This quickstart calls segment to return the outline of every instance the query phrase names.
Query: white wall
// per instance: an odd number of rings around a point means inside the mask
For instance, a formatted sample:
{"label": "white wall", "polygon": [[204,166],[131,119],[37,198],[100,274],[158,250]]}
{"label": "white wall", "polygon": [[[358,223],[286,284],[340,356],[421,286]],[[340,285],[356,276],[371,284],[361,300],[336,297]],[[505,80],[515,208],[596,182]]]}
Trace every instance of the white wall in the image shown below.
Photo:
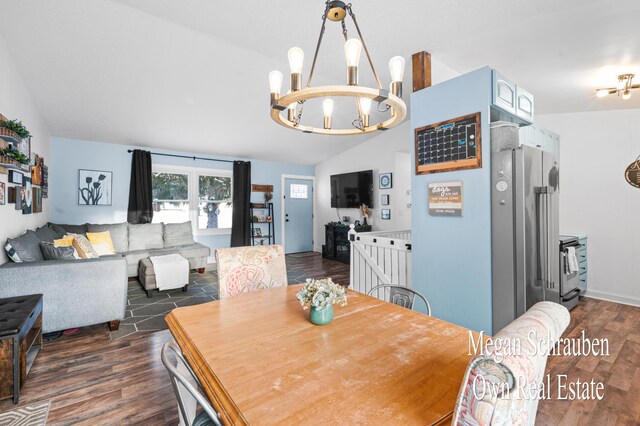
{"label": "white wall", "polygon": [[[413,133],[408,117],[404,123],[333,157],[316,165],[316,180],[315,201],[317,208],[317,215],[315,226],[314,250],[319,251],[324,243],[324,225],[331,221],[336,221],[343,216],[350,216],[352,222],[361,217],[358,209],[334,209],[330,207],[330,175],[366,170],[374,170],[374,205],[367,223],[373,224],[373,231],[411,229],[411,209],[406,206],[412,198],[407,192],[411,187],[411,175],[413,168],[410,162],[410,150],[413,145]],[[434,84],[453,78],[460,74],[432,58],[432,79]],[[378,173],[392,172],[393,188],[390,190],[378,190]],[[407,105],[412,85],[410,60],[405,70],[405,91],[404,98]],[[381,208],[391,208],[391,220],[380,219]],[[381,194],[390,194],[390,206],[381,206]]]}
{"label": "white wall", "polygon": [[[0,113],[10,119],[19,119],[32,134],[32,151],[45,158],[45,165],[50,160],[49,151],[49,131],[31,97],[12,58],[4,38],[0,34],[0,86]],[[48,199],[43,199],[43,212],[29,215],[23,215],[21,210],[15,210],[15,204],[0,205],[0,241],[3,247],[6,239],[20,235],[27,229],[32,229],[46,223],[50,216]],[[5,182],[5,201],[7,196],[7,174],[0,174],[0,182]],[[7,259],[4,248],[0,252],[0,263],[5,263]]]}
{"label": "white wall", "polygon": [[640,109],[545,115],[536,117],[536,124],[558,133],[560,137],[561,176],[560,185],[560,232],[585,233],[588,237],[588,295],[640,306],[640,287],[637,280],[640,275],[640,223],[637,216],[640,211],[640,190],[629,185],[624,178],[624,169],[640,155]]}

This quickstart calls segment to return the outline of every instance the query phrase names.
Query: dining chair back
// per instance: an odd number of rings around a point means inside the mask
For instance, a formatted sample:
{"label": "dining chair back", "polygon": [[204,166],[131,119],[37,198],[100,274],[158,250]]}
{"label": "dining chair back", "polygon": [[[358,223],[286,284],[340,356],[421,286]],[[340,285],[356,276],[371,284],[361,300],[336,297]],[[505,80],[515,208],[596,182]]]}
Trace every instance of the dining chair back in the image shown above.
{"label": "dining chair back", "polygon": [[[161,353],[161,359],[169,373],[179,407],[181,418],[185,425],[192,426],[207,426],[211,425],[222,426],[219,417],[207,398],[203,395],[201,386],[197,377],[185,359],[178,345],[172,342],[168,342],[163,345]],[[201,406],[203,410],[200,414],[194,415],[188,407],[189,403],[184,396],[188,395],[194,399],[197,405]],[[176,363],[172,362],[170,358],[170,352],[173,352]],[[190,374],[191,379],[184,375],[180,370],[186,371]]]}
{"label": "dining chair back", "polygon": [[[462,382],[453,417],[452,425],[498,425],[518,423],[524,425],[534,425],[537,411],[538,401],[537,393],[528,391],[541,388],[547,360],[548,352],[540,349],[540,344],[555,344],[570,322],[570,313],[562,304],[546,301],[538,303],[495,335],[492,341],[501,343],[494,346],[488,343],[483,352],[476,355],[469,364]],[[508,341],[510,351],[504,350]]]}
{"label": "dining chair back", "polygon": [[431,309],[428,300],[420,293],[410,288],[402,286],[390,284],[381,284],[383,285],[378,285],[369,290],[367,294],[372,295],[378,298],[408,309],[413,309],[416,298],[421,299],[426,307],[427,316],[431,314]]}
{"label": "dining chair back", "polygon": [[281,245],[262,245],[242,247],[216,249],[217,271],[221,298],[233,296],[257,290],[283,286],[287,286],[287,274],[284,249]]}

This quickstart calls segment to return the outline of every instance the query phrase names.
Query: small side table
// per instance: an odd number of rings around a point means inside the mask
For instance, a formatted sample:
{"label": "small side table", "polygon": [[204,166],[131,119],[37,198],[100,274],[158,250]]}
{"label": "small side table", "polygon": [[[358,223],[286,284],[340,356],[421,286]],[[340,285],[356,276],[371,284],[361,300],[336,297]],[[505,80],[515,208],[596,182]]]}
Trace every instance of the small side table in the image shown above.
{"label": "small side table", "polygon": [[0,299],[0,400],[13,396],[14,405],[19,402],[19,392],[37,355],[43,344],[42,331],[42,317],[43,299],[41,294]]}

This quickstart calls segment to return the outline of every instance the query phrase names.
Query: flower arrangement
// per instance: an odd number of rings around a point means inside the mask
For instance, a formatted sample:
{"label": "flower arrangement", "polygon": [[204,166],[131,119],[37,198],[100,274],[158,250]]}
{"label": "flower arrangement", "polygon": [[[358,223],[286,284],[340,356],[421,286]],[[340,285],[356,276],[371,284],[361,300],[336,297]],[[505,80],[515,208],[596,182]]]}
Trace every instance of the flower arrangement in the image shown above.
{"label": "flower arrangement", "polygon": [[360,208],[361,214],[366,220],[369,217],[370,211],[367,205],[363,203]]}
{"label": "flower arrangement", "polygon": [[331,278],[317,280],[307,279],[305,284],[297,294],[297,298],[305,310],[313,306],[317,311],[321,311],[334,304],[338,304],[343,307],[347,305],[346,289],[342,286],[333,282]]}

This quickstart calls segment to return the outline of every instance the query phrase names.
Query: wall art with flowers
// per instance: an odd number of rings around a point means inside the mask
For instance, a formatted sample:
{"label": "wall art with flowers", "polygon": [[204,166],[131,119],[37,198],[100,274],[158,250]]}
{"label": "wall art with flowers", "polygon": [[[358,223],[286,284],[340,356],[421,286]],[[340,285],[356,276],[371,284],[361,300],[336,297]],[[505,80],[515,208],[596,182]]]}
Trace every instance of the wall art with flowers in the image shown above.
{"label": "wall art with flowers", "polygon": [[92,206],[108,206],[112,205],[112,172],[108,171],[97,171],[95,170],[79,169],[78,192],[78,204]]}

